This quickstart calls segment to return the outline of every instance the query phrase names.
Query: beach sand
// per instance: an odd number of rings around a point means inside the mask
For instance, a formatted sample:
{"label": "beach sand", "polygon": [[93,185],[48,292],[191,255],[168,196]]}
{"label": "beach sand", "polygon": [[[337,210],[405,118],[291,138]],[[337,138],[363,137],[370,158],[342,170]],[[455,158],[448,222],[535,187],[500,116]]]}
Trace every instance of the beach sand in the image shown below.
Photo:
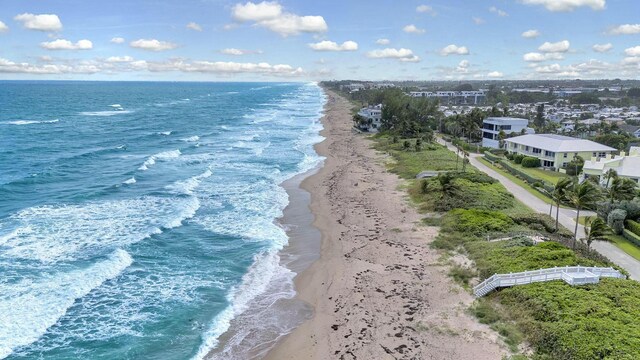
{"label": "beach sand", "polygon": [[371,149],[372,142],[351,129],[350,104],[343,98],[329,91],[322,135],[327,139],[316,146],[317,152],[327,158],[323,167],[314,175],[305,179],[301,186],[311,194],[310,208],[315,217],[314,225],[320,230],[322,239],[319,259],[294,279],[299,299],[308,303],[314,310],[313,316],[280,341],[267,355],[268,359],[498,359],[508,353],[495,332],[477,322],[465,311],[474,299],[447,276],[448,267],[440,262],[439,254],[428,246],[437,234],[437,228],[419,225],[421,217],[408,203],[405,192],[399,188],[403,182],[395,175],[387,172],[383,164],[384,156]]}

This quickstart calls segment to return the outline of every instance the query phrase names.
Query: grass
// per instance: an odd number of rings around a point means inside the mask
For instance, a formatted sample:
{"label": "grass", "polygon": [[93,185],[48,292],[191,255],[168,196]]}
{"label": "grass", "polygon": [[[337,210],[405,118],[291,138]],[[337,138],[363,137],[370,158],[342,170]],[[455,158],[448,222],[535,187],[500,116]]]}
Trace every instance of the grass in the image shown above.
{"label": "grass", "polygon": [[614,245],[622,250],[626,253],[638,260],[640,260],[640,248],[622,236],[620,235],[610,235],[608,237]]}
{"label": "grass", "polygon": [[[416,151],[413,147],[408,150],[403,149],[403,144],[405,139],[401,139],[396,143],[392,143],[390,137],[382,135],[378,137],[377,141],[374,147],[376,150],[389,153],[395,161],[388,165],[390,171],[405,179],[414,179],[418,173],[428,170],[437,171],[445,171],[456,170],[456,164],[461,171],[462,165],[461,159],[456,162],[456,155],[445,147],[438,144],[423,144],[421,151]],[[412,145],[415,144],[415,139],[408,139]],[[466,168],[472,169],[471,165]]]}
{"label": "grass", "polygon": [[548,204],[552,204],[553,202],[551,199],[539,191],[535,189],[525,181],[518,178],[509,172],[492,164],[492,163],[483,158],[477,158],[479,161],[493,170],[504,176],[530,193],[539,199],[543,201]]}
{"label": "grass", "polygon": [[550,171],[538,168],[524,168],[521,164],[517,164],[512,161],[506,160],[514,167],[523,172],[535,178],[537,178],[553,185],[555,185],[560,179],[565,178],[570,176],[559,172],[554,171]]}

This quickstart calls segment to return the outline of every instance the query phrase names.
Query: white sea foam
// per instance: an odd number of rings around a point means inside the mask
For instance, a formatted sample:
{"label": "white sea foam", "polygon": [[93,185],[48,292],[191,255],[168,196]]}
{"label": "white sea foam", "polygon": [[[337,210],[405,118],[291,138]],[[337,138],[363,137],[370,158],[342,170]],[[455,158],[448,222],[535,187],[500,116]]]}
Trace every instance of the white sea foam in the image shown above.
{"label": "white sea foam", "polygon": [[[212,350],[216,348],[219,342],[219,337],[229,329],[231,320],[246,311],[251,303],[257,297],[262,295],[269,287],[275,283],[286,284],[291,284],[292,280],[295,275],[292,271],[280,265],[280,259],[277,249],[271,249],[266,252],[255,256],[253,264],[248,271],[243,277],[241,285],[233,289],[227,296],[230,305],[214,318],[209,328],[203,335],[203,341],[197,353],[192,359],[197,360],[203,359]],[[275,298],[292,297],[295,293],[292,286],[288,286],[284,293],[277,294]]]}
{"label": "white sea foam", "polygon": [[135,177],[133,177],[131,178],[124,181],[123,180],[123,184],[131,185],[136,183],[136,181]]}
{"label": "white sea foam", "polygon": [[118,104],[113,104],[108,106],[111,106],[109,107],[116,108],[122,108],[122,105]]}
{"label": "white sea foam", "polygon": [[172,228],[180,226],[183,220],[193,217],[200,205],[198,199],[194,197],[168,198],[154,197],[143,197],[135,199],[95,202],[78,205],[56,206],[41,206],[24,209],[5,220],[8,224],[4,227],[17,230],[3,237],[3,250],[0,257],[10,259],[14,258],[40,261],[45,264],[86,258],[91,256],[95,251],[118,248],[135,243],[152,235],[161,233],[163,228]]}
{"label": "white sea foam", "polygon": [[116,277],[132,264],[133,260],[125,250],[117,249],[105,260],[100,261],[86,268],[80,268],[65,272],[44,272],[40,278],[24,280],[17,282],[0,282],[0,359],[9,356],[15,348],[33,343],[61,318],[74,303],[76,299],[82,298],[108,280]]}
{"label": "white sea foam", "polygon": [[172,159],[178,158],[181,154],[180,150],[172,150],[158,153],[151,156],[137,169],[139,170],[146,171],[151,166],[155,165],[157,161],[166,161]]}
{"label": "white sea foam", "polygon": [[198,187],[203,180],[209,177],[213,174],[211,170],[208,169],[203,173],[185,180],[178,181],[173,184],[167,186],[166,188],[176,193],[180,194],[193,195],[194,190]]}
{"label": "white sea foam", "polygon": [[108,117],[118,115],[120,115],[132,113],[132,111],[128,110],[109,110],[107,111],[90,111],[80,112],[79,115],[86,116]]}
{"label": "white sea foam", "polygon": [[11,125],[21,125],[40,124],[55,123],[59,122],[59,119],[55,119],[51,120],[18,120],[2,122],[2,124]]}
{"label": "white sea foam", "polygon": [[168,136],[172,134],[172,131],[166,131],[157,133],[159,135],[161,135]]}
{"label": "white sea foam", "polygon": [[190,137],[181,139],[182,141],[189,142],[196,142],[200,140],[200,137],[198,136],[192,136]]}

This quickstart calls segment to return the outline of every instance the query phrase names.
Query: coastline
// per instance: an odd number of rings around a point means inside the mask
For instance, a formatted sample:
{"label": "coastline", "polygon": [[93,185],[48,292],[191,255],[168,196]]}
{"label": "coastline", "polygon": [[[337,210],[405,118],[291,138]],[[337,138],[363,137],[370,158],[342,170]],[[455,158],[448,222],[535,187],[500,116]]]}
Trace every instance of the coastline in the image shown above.
{"label": "coastline", "polygon": [[439,255],[428,246],[437,234],[437,228],[419,225],[421,217],[413,208],[407,206],[405,193],[397,188],[402,184],[399,178],[385,170],[382,156],[374,151],[369,140],[351,131],[350,104],[344,98],[325,89],[327,100],[321,134],[326,139],[315,145],[316,152],[325,158],[324,165],[314,174],[305,178],[299,186],[310,194],[310,208],[315,218],[313,224],[321,233],[320,258],[295,277],[296,298],[305,302],[313,309],[313,315],[280,340],[267,354],[266,359],[389,358],[478,359],[498,359],[508,353],[495,333],[469,316],[465,311],[474,299],[447,276],[447,266],[439,262]]}

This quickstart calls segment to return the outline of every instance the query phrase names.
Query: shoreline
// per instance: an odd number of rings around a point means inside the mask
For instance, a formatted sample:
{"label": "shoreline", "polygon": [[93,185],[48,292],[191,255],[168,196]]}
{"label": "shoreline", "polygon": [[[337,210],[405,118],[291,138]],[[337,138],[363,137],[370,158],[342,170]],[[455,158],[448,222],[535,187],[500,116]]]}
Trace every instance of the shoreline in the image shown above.
{"label": "shoreline", "polygon": [[440,264],[439,255],[428,246],[437,234],[437,228],[419,225],[421,217],[414,209],[407,206],[405,192],[399,189],[402,180],[384,169],[382,156],[371,149],[371,142],[351,130],[350,102],[325,88],[327,96],[321,134],[326,139],[314,146],[317,153],[325,158],[323,166],[315,173],[305,178],[299,186],[310,194],[310,209],[314,216],[313,224],[321,233],[320,258],[294,277],[296,298],[310,305],[314,315],[279,340],[264,359],[395,358],[474,359],[499,359],[508,352],[495,334],[485,325],[480,324],[465,312],[474,299],[448,277],[446,264]]}

